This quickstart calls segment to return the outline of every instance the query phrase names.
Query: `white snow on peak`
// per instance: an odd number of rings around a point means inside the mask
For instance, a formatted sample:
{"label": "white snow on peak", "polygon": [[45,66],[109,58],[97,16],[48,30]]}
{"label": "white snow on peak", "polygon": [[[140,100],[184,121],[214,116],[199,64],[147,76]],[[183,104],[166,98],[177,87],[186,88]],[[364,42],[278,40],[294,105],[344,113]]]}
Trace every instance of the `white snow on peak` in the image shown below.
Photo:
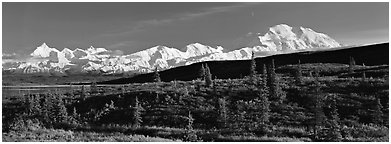
{"label": "white snow on peak", "polygon": [[271,27],[265,35],[259,37],[260,44],[265,46],[271,51],[289,51],[302,49],[317,48],[327,47],[331,48],[336,47],[340,47],[340,44],[333,39],[326,35],[322,33],[318,33],[309,28],[305,28],[301,27],[295,31],[294,28],[289,26],[285,24],[282,24]]}
{"label": "white snow on peak", "polygon": [[269,31],[273,34],[277,36],[279,36],[275,38],[290,40],[295,38],[296,36],[296,34],[292,32],[292,27],[289,26],[285,24],[281,24],[270,28]]}
{"label": "white snow on peak", "polygon": [[217,46],[216,50],[219,51],[223,52],[224,48],[221,46]]}
{"label": "white snow on peak", "polygon": [[91,47],[87,49],[87,52],[91,53],[89,54],[94,54],[109,51],[107,49],[103,48],[94,48],[93,46],[89,46]]}
{"label": "white snow on peak", "polygon": [[300,37],[301,40],[305,41],[307,45],[309,45],[313,47],[340,47],[341,45],[333,39],[328,36],[327,35],[322,33],[318,33],[309,28],[306,28],[300,27],[301,32],[302,30],[302,34]]}
{"label": "white snow on peak", "polygon": [[60,52],[72,53],[72,49],[71,51],[69,48],[65,48]]}
{"label": "white snow on peak", "polygon": [[215,48],[198,43],[192,43],[194,44],[190,44],[186,46],[186,55],[189,57],[193,57],[207,54],[216,53],[223,53],[223,49],[219,48]]}
{"label": "white snow on peak", "polygon": [[45,58],[49,57],[51,53],[55,52],[55,53],[59,52],[58,50],[54,48],[50,48],[46,43],[43,43],[41,46],[37,47],[37,48],[33,53],[29,54],[34,57],[38,57]]}

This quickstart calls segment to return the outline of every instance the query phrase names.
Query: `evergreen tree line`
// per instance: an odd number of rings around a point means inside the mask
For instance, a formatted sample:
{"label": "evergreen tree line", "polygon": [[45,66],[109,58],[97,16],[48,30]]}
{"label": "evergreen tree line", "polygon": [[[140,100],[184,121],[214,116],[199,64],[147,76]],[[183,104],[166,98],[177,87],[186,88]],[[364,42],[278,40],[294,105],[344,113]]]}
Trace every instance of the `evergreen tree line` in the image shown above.
{"label": "evergreen tree line", "polygon": [[[110,115],[113,111],[124,110],[119,108],[115,106],[113,101],[109,104],[106,103],[102,109],[98,110],[93,110],[85,114],[81,115],[77,111],[76,107],[71,107],[65,95],[48,93],[46,94],[33,94],[27,95],[25,99],[21,105],[23,106],[21,110],[14,114],[14,119],[6,122],[8,126],[4,129],[18,131],[26,128],[30,125],[25,121],[34,121],[35,124],[45,128],[53,128],[70,129],[78,127],[87,122],[91,124],[99,124],[106,117],[110,117]],[[136,96],[133,103],[124,111],[128,111],[128,124],[135,128],[139,128],[143,122],[142,117],[142,112],[146,110],[141,106],[139,101],[137,96]],[[80,92],[83,94],[85,92]]]}
{"label": "evergreen tree line", "polygon": [[[75,108],[69,110],[66,108],[67,100],[64,95],[58,94],[54,94],[48,93],[50,94],[31,94],[27,95],[22,103],[22,107],[21,111],[15,114],[16,115],[15,119],[11,122],[10,127],[4,129],[13,130],[19,130],[23,128],[29,127],[30,124],[26,123],[26,121],[34,121],[35,125],[39,125],[40,127],[53,128],[65,128],[70,127],[78,123],[79,116]],[[20,122],[21,119],[24,122]]]}

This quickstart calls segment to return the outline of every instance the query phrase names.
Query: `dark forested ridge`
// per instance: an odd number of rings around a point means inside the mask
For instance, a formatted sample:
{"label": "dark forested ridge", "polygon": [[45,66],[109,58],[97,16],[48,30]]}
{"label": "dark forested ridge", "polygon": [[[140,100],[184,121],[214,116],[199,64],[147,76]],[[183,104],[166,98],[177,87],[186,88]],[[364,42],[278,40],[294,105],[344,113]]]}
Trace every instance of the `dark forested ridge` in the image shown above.
{"label": "dark forested ridge", "polygon": [[[389,64],[389,43],[378,44],[340,49],[336,49],[316,51],[302,52],[269,56],[268,57],[256,58],[256,64],[257,62],[256,71],[262,71],[262,65],[268,63],[274,58],[276,67],[289,64],[296,64],[300,61],[302,64],[309,63],[332,63],[349,64],[349,57],[354,57],[356,64],[362,65],[364,62],[366,66]],[[249,74],[248,68],[250,64],[250,60],[238,60],[236,61],[213,61],[197,63],[191,65],[179,67],[159,72],[162,81],[182,80],[186,81],[196,79],[198,76],[198,72],[202,64],[208,63],[211,73],[213,73],[213,78],[225,79],[230,78],[240,78]],[[97,84],[119,84],[132,83],[153,82],[153,73],[147,73],[128,78],[124,78],[101,82]]]}

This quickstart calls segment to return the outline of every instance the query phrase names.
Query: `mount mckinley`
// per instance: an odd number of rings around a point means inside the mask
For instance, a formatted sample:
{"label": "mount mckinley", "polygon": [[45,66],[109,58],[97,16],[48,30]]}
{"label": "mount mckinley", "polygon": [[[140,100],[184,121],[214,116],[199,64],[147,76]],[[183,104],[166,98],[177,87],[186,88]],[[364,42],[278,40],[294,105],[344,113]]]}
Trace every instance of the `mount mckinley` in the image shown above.
{"label": "mount mckinley", "polygon": [[184,51],[160,45],[141,51],[132,54],[124,55],[115,51],[111,51],[104,48],[97,48],[91,47],[86,50],[77,48],[73,50],[65,48],[61,51],[50,47],[44,43],[40,46],[36,48],[34,52],[30,54],[33,60],[18,62],[8,62],[3,59],[2,70],[11,73],[35,73],[47,75],[64,75],[85,73],[106,74],[123,74],[151,72],[156,68],[163,70],[205,61],[228,60],[244,60],[252,58],[252,51],[257,57],[283,53],[287,53],[305,50],[314,50],[322,48],[329,48],[342,47],[339,43],[325,34],[316,32],[308,28],[298,27],[300,28],[294,28],[284,24],[280,24],[269,28],[269,30],[265,35],[257,34],[251,34],[246,37],[246,41],[248,41],[248,46],[243,48],[227,52],[223,52],[224,48],[220,46],[214,47],[209,46],[199,43],[195,43],[187,45]]}

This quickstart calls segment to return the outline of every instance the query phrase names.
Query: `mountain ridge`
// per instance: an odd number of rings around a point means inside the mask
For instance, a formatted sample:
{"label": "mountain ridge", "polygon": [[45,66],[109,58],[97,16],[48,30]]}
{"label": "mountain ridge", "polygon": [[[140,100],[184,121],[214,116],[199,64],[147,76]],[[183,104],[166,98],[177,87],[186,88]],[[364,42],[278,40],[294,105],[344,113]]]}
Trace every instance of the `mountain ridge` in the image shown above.
{"label": "mountain ridge", "polygon": [[333,48],[342,46],[338,42],[325,34],[316,32],[309,28],[298,27],[298,30],[285,24],[280,24],[269,28],[266,34],[262,35],[259,33],[251,37],[250,46],[226,52],[222,46],[213,47],[197,42],[192,43],[181,49],[160,45],[155,46],[141,51],[126,55],[118,54],[114,51],[108,50],[104,48],[96,48],[92,46],[85,50],[78,48],[72,50],[68,48],[61,50],[49,47],[45,42],[29,55],[34,59],[41,59],[43,61],[25,62],[14,64],[8,64],[5,68],[3,62],[3,70],[9,70],[18,73],[40,73],[52,75],[65,75],[75,73],[88,73],[109,74],[144,73],[153,71],[156,67],[160,70],[168,69],[180,66],[188,65],[199,62],[221,60],[243,60],[250,59],[253,52],[259,57],[276,54],[286,53],[301,50],[324,48]]}

